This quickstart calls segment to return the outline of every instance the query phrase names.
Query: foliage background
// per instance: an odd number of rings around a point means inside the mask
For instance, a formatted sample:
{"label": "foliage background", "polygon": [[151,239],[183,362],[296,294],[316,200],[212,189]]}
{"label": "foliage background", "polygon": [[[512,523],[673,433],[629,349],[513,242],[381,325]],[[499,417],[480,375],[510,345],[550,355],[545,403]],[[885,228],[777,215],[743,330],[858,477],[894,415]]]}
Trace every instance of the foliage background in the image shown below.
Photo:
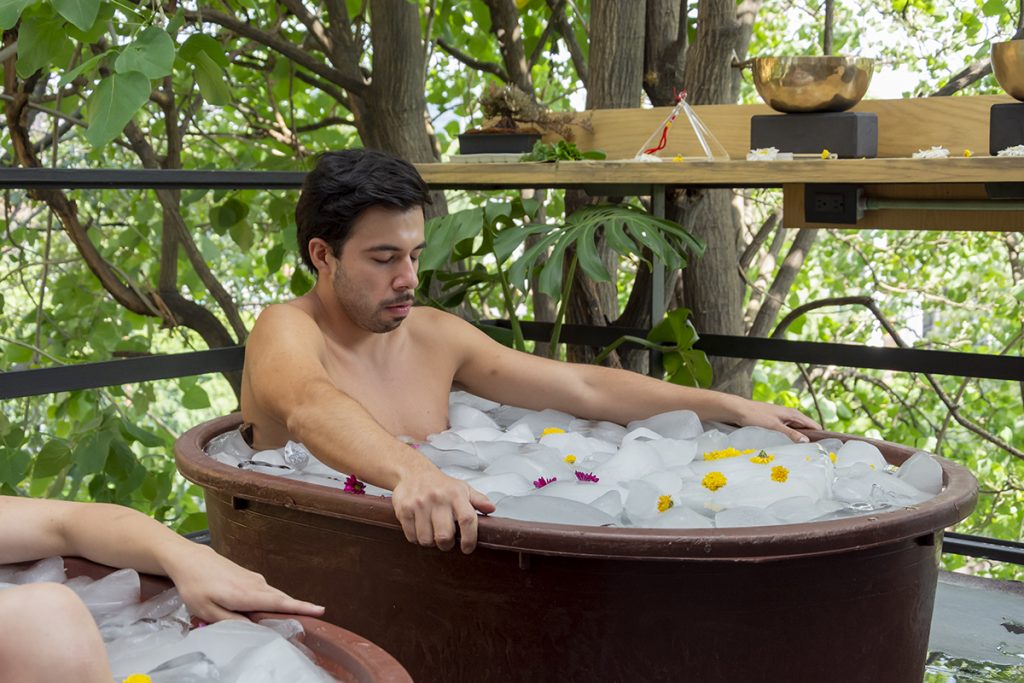
{"label": "foliage background", "polygon": [[[317,151],[361,144],[360,99],[352,81],[384,67],[372,39],[387,2],[325,2],[346,13],[354,60],[320,69],[312,60],[267,48],[243,27],[272,32],[304,54],[323,57],[302,18],[324,10],[317,2],[232,0],[223,3],[137,4],[100,0],[0,1],[6,123],[0,132],[4,164],[108,168],[155,166],[197,169],[305,169]],[[311,284],[294,255],[294,193],[283,191],[185,191],[163,199],[150,190],[68,191],[75,208],[64,215],[41,197],[5,189],[0,244],[0,351],[4,370],[187,350],[240,341],[263,305],[307,291]],[[231,383],[218,375],[2,402],[0,406],[0,491],[123,503],[145,511],[183,531],[205,528],[200,491],[177,476],[170,453],[174,438],[191,425],[237,408]],[[871,230],[820,234],[786,297],[784,312],[808,302],[853,295],[868,296],[915,347],[1021,354],[1024,294],[1019,233],[905,233]],[[946,406],[923,376],[760,362],[754,370],[754,398],[797,406],[838,431],[878,437],[939,453],[971,468],[982,484],[981,504],[960,530],[1016,540],[1024,539],[1020,462],[1010,451],[1024,449],[1023,383],[933,378],[955,402]],[[990,41],[1010,37],[1021,23],[1018,8],[992,1],[880,0],[869,3],[838,3],[835,50],[877,56],[892,67],[916,74],[905,95],[933,93],[965,67],[985,58]],[[456,134],[480,120],[478,96],[496,78],[487,65],[502,65],[502,47],[489,28],[497,0],[440,0],[417,3],[423,67],[425,106],[439,155],[456,152]],[[548,31],[555,2],[521,0],[515,3],[527,54],[538,56],[530,75],[537,100],[554,110],[570,110],[585,94],[568,33],[585,59],[590,1],[569,2],[570,29],[555,40]],[[744,190],[732,198],[756,253],[746,269],[748,326],[796,235],[778,228],[758,245],[756,234],[782,203],[776,192]],[[818,52],[822,3],[792,1],[759,8],[750,43],[750,54]],[[800,318],[787,332],[792,340],[889,343],[875,316],[862,306],[821,307]],[[503,317],[501,293],[493,287],[461,301],[460,313],[478,317]],[[451,211],[514,199],[514,194],[449,193],[442,203]],[[100,261],[89,265],[69,238],[68,215],[96,247]],[[93,273],[108,267],[138,310],[116,303]],[[619,305],[625,307],[637,262],[628,258],[616,264]],[[561,192],[533,196],[541,215],[556,222],[565,210]],[[1019,568],[974,561],[969,570],[1024,579]],[[957,94],[999,92],[993,78],[986,75]],[[213,272],[202,274],[185,248],[188,240]],[[240,18],[241,27],[204,19],[214,12]],[[690,3],[687,25],[693,36],[700,3]],[[523,295],[520,313],[532,315],[538,298]],[[216,294],[211,277],[229,294],[227,305]],[[750,86],[743,84],[740,100],[754,101]],[[948,567],[965,565],[964,558],[946,556]],[[194,314],[196,325],[171,323]],[[177,239],[170,261],[164,245]],[[179,218],[189,235],[173,232]],[[178,305],[176,318],[160,308]],[[26,139],[32,154],[17,148]]]}

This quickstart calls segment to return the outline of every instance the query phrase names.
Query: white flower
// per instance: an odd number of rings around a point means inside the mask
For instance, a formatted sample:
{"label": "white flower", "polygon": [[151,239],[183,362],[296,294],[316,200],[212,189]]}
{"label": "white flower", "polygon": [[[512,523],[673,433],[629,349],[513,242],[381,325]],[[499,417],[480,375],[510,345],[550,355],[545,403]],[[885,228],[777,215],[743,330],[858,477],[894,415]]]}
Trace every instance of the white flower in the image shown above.
{"label": "white flower", "polygon": [[1024,156],[1024,145],[1017,145],[1008,147],[997,152],[997,157],[1019,157]]}
{"label": "white flower", "polygon": [[912,155],[912,158],[919,159],[949,158],[949,150],[940,146],[934,146],[927,150],[920,150]]}
{"label": "white flower", "polygon": [[770,147],[766,148],[753,149],[749,151],[746,157],[747,160],[760,161],[769,161],[774,160],[778,157],[779,151],[776,147]]}
{"label": "white flower", "polygon": [[661,162],[664,160],[656,155],[644,153],[643,154],[639,154],[632,160],[643,162]]}

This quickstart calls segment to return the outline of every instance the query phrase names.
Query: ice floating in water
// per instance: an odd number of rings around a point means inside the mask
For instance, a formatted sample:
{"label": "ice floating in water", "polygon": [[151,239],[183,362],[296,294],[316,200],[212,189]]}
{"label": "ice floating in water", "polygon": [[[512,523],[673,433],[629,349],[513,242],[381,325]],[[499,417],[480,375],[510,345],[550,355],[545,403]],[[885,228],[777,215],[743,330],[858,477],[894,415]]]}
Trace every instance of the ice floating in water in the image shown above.
{"label": "ice floating in water", "polygon": [[[430,436],[425,444],[408,441],[448,475],[464,481],[491,498],[498,505],[494,516],[537,522],[691,529],[802,523],[869,514],[917,505],[938,493],[942,486],[942,467],[927,453],[919,452],[898,468],[888,464],[877,447],[864,441],[827,439],[814,443],[792,443],[783,433],[759,427],[736,427],[712,422],[702,423],[692,411],[673,411],[621,426],[609,422],[586,420],[555,410],[534,411],[502,405],[462,392],[452,392],[449,409],[451,429]],[[236,436],[219,435],[206,447],[211,457],[230,465],[340,488],[347,475],[330,468],[298,444],[290,443],[279,451],[254,452]],[[367,485],[367,495],[388,495],[387,491]]]}
{"label": "ice floating in water", "polygon": [[105,644],[112,671],[118,681],[134,673],[147,673],[153,683],[204,683],[212,681],[247,683],[323,683],[336,680],[315,664],[311,654],[296,638],[304,633],[301,624],[293,619],[266,620],[258,624],[240,621],[225,621],[189,631],[190,617],[176,589],[171,588],[140,604],[140,576],[132,569],[117,570],[98,580],[80,577],[66,581],[63,558],[55,557],[40,561],[26,569],[0,566],[0,587],[39,582],[65,583],[81,597],[96,621]]}

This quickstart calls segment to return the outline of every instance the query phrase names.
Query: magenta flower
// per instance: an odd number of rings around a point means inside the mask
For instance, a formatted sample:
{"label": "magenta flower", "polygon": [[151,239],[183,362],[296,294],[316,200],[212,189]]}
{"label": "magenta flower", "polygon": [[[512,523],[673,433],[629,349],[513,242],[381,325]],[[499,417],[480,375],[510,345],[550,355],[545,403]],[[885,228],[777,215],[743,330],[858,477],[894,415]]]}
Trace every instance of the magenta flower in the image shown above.
{"label": "magenta flower", "polygon": [[355,475],[349,475],[344,482],[343,492],[361,495],[365,494],[365,484],[358,479]]}
{"label": "magenta flower", "polygon": [[553,477],[549,479],[546,479],[542,476],[532,483],[534,486],[539,489],[553,482],[557,481],[557,477]]}
{"label": "magenta flower", "polygon": [[599,483],[599,477],[593,473],[580,471],[575,471],[575,475],[578,480],[583,482]]}

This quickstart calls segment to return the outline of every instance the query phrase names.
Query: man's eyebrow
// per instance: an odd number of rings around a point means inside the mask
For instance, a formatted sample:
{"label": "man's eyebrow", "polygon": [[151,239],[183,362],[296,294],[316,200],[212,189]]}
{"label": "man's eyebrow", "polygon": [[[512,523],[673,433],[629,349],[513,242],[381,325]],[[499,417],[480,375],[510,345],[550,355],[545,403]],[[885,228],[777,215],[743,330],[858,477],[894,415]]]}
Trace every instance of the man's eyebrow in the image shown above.
{"label": "man's eyebrow", "polygon": [[[363,251],[370,252],[400,252],[404,251],[404,248],[396,245],[386,244],[382,244],[369,247]],[[412,251],[423,250],[426,246],[426,242],[424,241],[412,249]]]}

